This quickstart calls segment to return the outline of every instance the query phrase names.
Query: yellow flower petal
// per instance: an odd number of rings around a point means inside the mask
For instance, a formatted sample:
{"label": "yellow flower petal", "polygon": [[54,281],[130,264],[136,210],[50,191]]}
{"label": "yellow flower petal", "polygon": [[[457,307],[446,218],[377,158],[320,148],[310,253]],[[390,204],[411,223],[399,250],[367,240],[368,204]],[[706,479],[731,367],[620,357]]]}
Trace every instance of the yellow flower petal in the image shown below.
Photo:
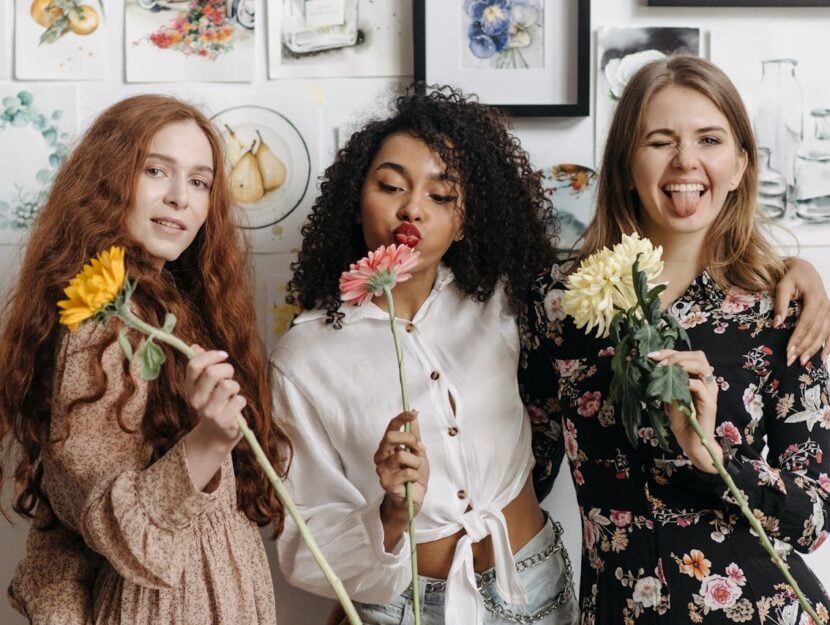
{"label": "yellow flower petal", "polygon": [[116,299],[124,286],[126,275],[124,264],[124,248],[114,246],[102,252],[81,270],[69,283],[64,293],[68,299],[59,301],[57,304],[60,309],[60,323],[69,327],[72,332],[76,331],[80,323],[92,317],[107,305]]}

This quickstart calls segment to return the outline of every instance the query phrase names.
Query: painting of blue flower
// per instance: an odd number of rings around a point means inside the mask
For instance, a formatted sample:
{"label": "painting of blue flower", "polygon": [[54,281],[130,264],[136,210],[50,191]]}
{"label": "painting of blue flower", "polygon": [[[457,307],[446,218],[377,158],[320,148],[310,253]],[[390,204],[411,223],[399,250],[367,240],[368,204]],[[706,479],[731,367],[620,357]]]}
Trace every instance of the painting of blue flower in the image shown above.
{"label": "painting of blue flower", "polygon": [[493,69],[526,69],[543,67],[543,0],[463,0],[464,24],[466,28],[465,49],[463,66],[470,68]]}

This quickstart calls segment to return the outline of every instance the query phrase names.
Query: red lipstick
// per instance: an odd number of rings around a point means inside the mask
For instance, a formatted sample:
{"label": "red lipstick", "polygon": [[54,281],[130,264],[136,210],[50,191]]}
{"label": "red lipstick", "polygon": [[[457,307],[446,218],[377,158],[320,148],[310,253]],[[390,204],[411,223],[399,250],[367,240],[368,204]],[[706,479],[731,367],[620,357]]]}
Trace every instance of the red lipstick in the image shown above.
{"label": "red lipstick", "polygon": [[405,245],[411,248],[413,248],[417,246],[421,239],[421,233],[415,226],[409,223],[403,223],[396,228],[393,232],[395,242],[399,245]]}

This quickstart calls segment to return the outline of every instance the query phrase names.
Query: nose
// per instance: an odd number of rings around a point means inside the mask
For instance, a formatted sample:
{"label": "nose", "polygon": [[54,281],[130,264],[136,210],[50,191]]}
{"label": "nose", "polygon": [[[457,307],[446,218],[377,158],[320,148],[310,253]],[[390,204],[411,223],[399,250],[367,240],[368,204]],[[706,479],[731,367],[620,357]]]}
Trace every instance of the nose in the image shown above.
{"label": "nose", "polygon": [[398,210],[398,218],[402,221],[410,222],[421,221],[423,214],[423,210],[421,204],[422,199],[416,193],[411,193],[404,200]]}
{"label": "nose", "polygon": [[679,143],[675,150],[675,155],[673,160],[674,166],[680,169],[692,169],[696,168],[697,162],[697,155],[693,147],[683,143]]}
{"label": "nose", "polygon": [[188,193],[187,180],[181,176],[171,176],[164,198],[165,204],[175,209],[183,209],[187,207],[188,203]]}

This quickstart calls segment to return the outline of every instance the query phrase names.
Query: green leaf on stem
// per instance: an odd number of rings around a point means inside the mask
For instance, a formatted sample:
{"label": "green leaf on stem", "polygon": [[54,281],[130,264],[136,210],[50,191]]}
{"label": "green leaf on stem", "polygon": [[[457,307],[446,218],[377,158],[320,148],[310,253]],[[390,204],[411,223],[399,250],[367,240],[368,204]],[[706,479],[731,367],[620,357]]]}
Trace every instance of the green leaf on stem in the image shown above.
{"label": "green leaf on stem", "polygon": [[162,330],[168,333],[172,333],[174,329],[177,322],[176,316],[172,313],[168,312],[165,317],[165,318]]}
{"label": "green leaf on stem", "polygon": [[692,401],[689,389],[689,377],[685,370],[679,365],[668,364],[664,366],[656,366],[651,373],[646,390],[647,400],[654,400],[667,403],[679,401],[690,405]]}
{"label": "green leaf on stem", "polygon": [[150,338],[142,344],[137,353],[141,366],[141,375],[144,380],[149,381],[155,380],[158,376],[162,366],[166,360],[166,356],[162,348],[155,343]]}
{"label": "green leaf on stem", "polygon": [[644,324],[635,330],[634,334],[634,338],[639,356],[645,356],[650,353],[664,348],[665,344],[665,340],[655,326],[648,324]]}

